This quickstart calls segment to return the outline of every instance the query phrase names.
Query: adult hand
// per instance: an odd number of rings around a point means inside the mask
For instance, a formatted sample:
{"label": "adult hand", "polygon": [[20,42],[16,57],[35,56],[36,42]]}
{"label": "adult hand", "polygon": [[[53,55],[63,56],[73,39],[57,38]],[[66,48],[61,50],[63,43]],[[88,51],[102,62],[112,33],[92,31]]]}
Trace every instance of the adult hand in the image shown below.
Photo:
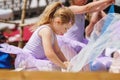
{"label": "adult hand", "polygon": [[115,2],[115,0],[107,0],[111,2],[110,3],[114,4]]}

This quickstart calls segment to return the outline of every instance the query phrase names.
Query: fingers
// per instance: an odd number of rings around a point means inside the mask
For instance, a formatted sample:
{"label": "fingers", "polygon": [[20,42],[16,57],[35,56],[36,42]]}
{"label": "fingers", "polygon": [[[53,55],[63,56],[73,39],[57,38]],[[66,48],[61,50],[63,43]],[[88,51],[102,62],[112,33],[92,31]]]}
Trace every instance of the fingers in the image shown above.
{"label": "fingers", "polygon": [[64,64],[66,68],[67,70],[67,68],[70,63],[71,62],[65,61]]}
{"label": "fingers", "polygon": [[115,0],[110,0],[110,3],[113,4],[115,3]]}

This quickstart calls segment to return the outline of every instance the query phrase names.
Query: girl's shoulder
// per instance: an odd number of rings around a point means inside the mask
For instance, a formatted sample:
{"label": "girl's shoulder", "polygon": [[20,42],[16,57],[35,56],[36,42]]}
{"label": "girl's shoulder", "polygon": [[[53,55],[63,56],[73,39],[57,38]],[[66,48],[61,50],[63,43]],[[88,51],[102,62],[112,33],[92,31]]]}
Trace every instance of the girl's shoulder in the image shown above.
{"label": "girl's shoulder", "polygon": [[39,28],[35,31],[37,34],[41,33],[45,33],[43,32],[48,33],[53,35],[54,33],[52,29],[50,29],[52,28],[48,26],[50,25],[45,24],[47,25],[43,25],[39,26]]}
{"label": "girl's shoulder", "polygon": [[46,28],[50,30],[53,30],[47,25],[43,25],[39,26],[40,27],[36,30],[40,30]]}

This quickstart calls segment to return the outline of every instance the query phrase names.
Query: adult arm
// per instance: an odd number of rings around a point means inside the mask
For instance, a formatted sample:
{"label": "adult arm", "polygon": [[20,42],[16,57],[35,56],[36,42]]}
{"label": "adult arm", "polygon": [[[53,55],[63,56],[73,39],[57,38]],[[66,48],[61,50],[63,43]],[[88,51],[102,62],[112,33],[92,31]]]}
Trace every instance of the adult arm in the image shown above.
{"label": "adult arm", "polygon": [[61,61],[64,62],[68,60],[66,59],[58,45],[57,39],[55,39],[55,44],[54,45],[55,51]]}
{"label": "adult arm", "polygon": [[91,12],[100,11],[104,9],[114,2],[114,0],[101,0],[99,1],[91,2],[91,3],[81,6],[79,6],[73,5],[69,7],[75,14],[80,14],[87,13]]}
{"label": "adult arm", "polygon": [[85,31],[86,37],[90,37],[91,33],[93,30],[94,26],[98,20],[98,15],[99,17],[100,12],[96,12],[92,13],[92,14],[89,25],[86,27]]}

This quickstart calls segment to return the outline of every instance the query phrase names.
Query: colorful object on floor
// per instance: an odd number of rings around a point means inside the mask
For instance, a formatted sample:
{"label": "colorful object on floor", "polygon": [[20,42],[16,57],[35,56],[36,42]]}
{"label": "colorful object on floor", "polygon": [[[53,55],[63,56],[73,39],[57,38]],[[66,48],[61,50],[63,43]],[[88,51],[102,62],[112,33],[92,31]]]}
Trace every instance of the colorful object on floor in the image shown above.
{"label": "colorful object on floor", "polygon": [[10,55],[11,54],[5,53],[0,51],[0,69],[11,69],[12,68],[11,59],[12,59]]}

